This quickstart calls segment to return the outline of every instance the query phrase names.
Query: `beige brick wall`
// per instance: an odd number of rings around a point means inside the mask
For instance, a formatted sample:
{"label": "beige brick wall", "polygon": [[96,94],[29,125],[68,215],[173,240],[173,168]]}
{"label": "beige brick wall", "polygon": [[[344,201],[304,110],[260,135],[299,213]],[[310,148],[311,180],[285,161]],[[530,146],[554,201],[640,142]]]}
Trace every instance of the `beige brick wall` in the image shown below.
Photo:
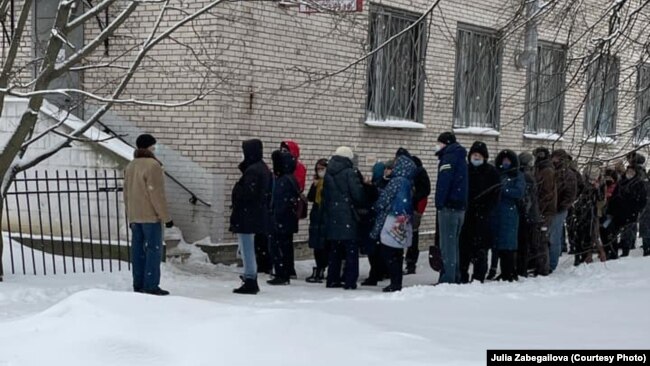
{"label": "beige brick wall", "polygon": [[[434,179],[437,163],[432,150],[438,134],[453,127],[455,41],[458,22],[498,30],[510,23],[522,2],[513,0],[442,1],[429,18],[423,122],[426,130],[399,130],[371,128],[364,125],[366,94],[366,61],[362,62],[346,71],[318,82],[309,82],[308,71],[314,78],[338,70],[368,52],[368,1],[364,2],[364,12],[339,15],[323,14],[300,14],[295,7],[282,7],[273,1],[225,2],[174,35],[175,39],[193,48],[198,55],[194,58],[187,48],[171,41],[165,41],[153,51],[130,85],[125,97],[171,102],[193,98],[200,88],[217,90],[204,100],[183,108],[117,106],[115,111],[140,129],[155,134],[166,145],[175,149],[214,176],[224,193],[219,207],[214,210],[227,230],[229,192],[239,174],[237,168],[242,140],[255,137],[264,140],[267,157],[283,138],[299,140],[309,175],[316,159],[330,156],[337,146],[349,145],[360,155],[361,167],[366,174],[376,159],[388,159],[398,147],[404,146],[422,158]],[[544,16],[539,28],[539,39],[569,45],[568,57],[574,59],[566,81],[574,80],[566,95],[564,124],[568,129],[562,146],[590,157],[593,146],[582,144],[584,77],[577,66],[581,57],[593,46],[592,39],[607,34],[607,22],[598,21],[610,1],[589,0],[573,13],[562,17],[567,2],[560,2]],[[485,140],[494,156],[500,149],[511,148],[517,152],[550,142],[523,139],[524,126],[526,70],[515,67],[515,54],[523,49],[523,25],[520,17],[513,27],[506,28],[502,57],[500,131],[499,137],[459,135],[461,142],[467,146],[477,139]],[[631,66],[639,59],[639,48],[628,44],[620,52],[621,69],[617,131],[624,131],[633,125],[635,73]],[[156,18],[155,5],[143,5],[136,15],[110,41],[110,57],[92,58],[88,61],[107,60],[146,37]],[[119,79],[120,71],[103,69],[84,73],[84,86],[89,90],[105,91]],[[427,0],[381,0],[373,2],[422,14],[432,2]],[[597,155],[609,156],[633,148],[628,138],[620,138],[617,146],[598,147]],[[181,18],[180,12],[171,9],[162,24],[162,30]],[[187,10],[200,8],[208,1],[175,2]],[[233,240],[224,229],[213,235],[213,241],[226,242]],[[131,51],[119,65],[126,66],[136,51]],[[90,25],[86,29],[88,39],[98,30]],[[426,229],[432,229],[432,217],[429,213],[425,222]],[[594,30],[583,36],[584,30],[595,24]],[[190,181],[194,178],[189,174],[183,178]],[[110,11],[114,17],[119,7]]]}

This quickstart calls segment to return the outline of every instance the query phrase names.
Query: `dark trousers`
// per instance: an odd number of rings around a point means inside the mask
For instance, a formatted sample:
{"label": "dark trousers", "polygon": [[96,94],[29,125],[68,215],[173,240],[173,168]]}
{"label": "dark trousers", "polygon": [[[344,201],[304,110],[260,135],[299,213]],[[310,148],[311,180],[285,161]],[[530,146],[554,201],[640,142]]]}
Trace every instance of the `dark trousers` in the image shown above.
{"label": "dark trousers", "polygon": [[501,267],[501,279],[505,281],[512,281],[517,280],[518,276],[516,270],[516,251],[508,250],[499,250],[498,253],[499,258]]}
{"label": "dark trousers", "polygon": [[322,248],[313,249],[316,266],[319,269],[323,269],[327,268],[329,261],[329,250],[327,249],[327,245],[326,245]]}
{"label": "dark trousers", "polygon": [[486,281],[485,280],[488,269],[488,258],[487,249],[467,248],[461,245],[460,254],[461,283],[470,283],[469,270],[470,265],[473,265],[473,269],[472,280],[476,280],[482,282]]}
{"label": "dark trousers", "polygon": [[[341,283],[343,282],[346,287],[356,287],[359,274],[359,248],[356,241],[352,240],[348,240],[344,241],[331,241],[328,243],[330,247],[329,266],[327,278],[327,284],[330,285]],[[343,276],[341,275],[342,261],[345,259],[346,264]]]}
{"label": "dark trousers", "polygon": [[403,271],[402,273],[403,260],[403,256],[404,250],[400,248],[394,248],[381,244],[381,253],[382,257],[390,275],[391,287],[397,289],[401,289],[402,287]]}
{"label": "dark trousers", "polygon": [[527,277],[532,257],[531,253],[533,249],[539,246],[534,242],[540,239],[540,226],[533,223],[532,224],[525,221],[520,221],[520,229],[518,232],[518,244],[516,268],[518,276]]}
{"label": "dark trousers", "polygon": [[645,238],[644,236],[643,241],[643,250],[644,256],[650,256],[650,238]]}
{"label": "dark trousers", "polygon": [[272,260],[271,256],[269,252],[269,236],[265,234],[255,234],[255,256],[257,264],[257,273],[266,273],[270,274],[272,271]]}
{"label": "dark trousers", "polygon": [[529,255],[528,259],[531,263],[531,267],[535,270],[535,275],[547,276],[550,271],[550,249],[549,234],[550,222],[545,223],[545,224],[538,226],[536,231],[534,232],[537,237],[530,241],[528,251]]}
{"label": "dark trousers", "polygon": [[133,286],[134,290],[152,291],[159,288],[160,276],[160,266],[162,258],[162,250],[163,246],[162,239],[162,227],[161,223],[133,223],[129,225],[132,231],[131,246],[132,274],[133,278]]}
{"label": "dark trousers", "polygon": [[619,246],[622,252],[622,256],[628,256],[631,249],[635,249],[635,242],[637,237],[638,227],[638,223],[633,223],[635,224],[630,224],[625,227],[621,233],[620,238]]}
{"label": "dark trousers", "polygon": [[292,258],[288,254],[291,250],[293,246],[293,234],[279,234],[277,233],[270,236],[269,247],[269,251],[271,254],[275,276],[284,279],[288,279],[291,274],[290,271],[292,262],[290,262]]}
{"label": "dark trousers", "polygon": [[383,280],[388,272],[385,262],[380,251],[380,247],[383,247],[383,245],[376,247],[378,248],[367,255],[370,266],[369,277],[368,277],[371,281],[375,281],[379,282]]}
{"label": "dark trousers", "polygon": [[412,245],[406,250],[406,255],[405,260],[407,269],[416,269],[418,259],[420,254],[419,241],[419,230],[415,231],[414,229],[412,241]]}

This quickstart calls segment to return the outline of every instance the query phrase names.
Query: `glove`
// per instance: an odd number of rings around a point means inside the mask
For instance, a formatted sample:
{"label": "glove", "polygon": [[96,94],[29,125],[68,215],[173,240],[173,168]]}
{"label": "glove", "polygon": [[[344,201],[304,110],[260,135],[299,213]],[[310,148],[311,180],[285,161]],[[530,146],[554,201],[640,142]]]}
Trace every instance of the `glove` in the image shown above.
{"label": "glove", "polygon": [[165,227],[168,228],[172,228],[174,225],[173,221],[170,220],[170,221],[165,224]]}

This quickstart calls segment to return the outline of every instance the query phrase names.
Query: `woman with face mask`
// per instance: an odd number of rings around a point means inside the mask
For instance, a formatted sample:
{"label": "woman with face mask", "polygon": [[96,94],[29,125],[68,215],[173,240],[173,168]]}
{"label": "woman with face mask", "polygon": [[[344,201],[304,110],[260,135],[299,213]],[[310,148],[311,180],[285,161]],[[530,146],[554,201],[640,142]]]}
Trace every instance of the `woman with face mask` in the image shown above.
{"label": "woman with face mask", "polygon": [[[474,280],[484,282],[488,268],[487,256],[488,250],[491,246],[493,237],[490,225],[490,219],[494,208],[499,199],[500,187],[499,175],[496,168],[487,162],[489,155],[487,146],[484,142],[476,141],[470,149],[468,157],[468,205],[460,236],[460,259],[461,283],[467,283]],[[469,274],[470,265],[473,265],[473,274],[471,280]]]}
{"label": "woman with face mask", "polygon": [[519,278],[516,269],[516,255],[518,247],[519,213],[519,209],[518,205],[520,201],[524,196],[526,187],[525,179],[522,173],[519,169],[519,160],[517,155],[511,150],[503,150],[498,155],[495,161],[500,175],[501,186],[500,189],[501,195],[495,210],[495,249],[498,254],[501,267],[501,272],[499,279],[507,281],[515,281]]}
{"label": "woman with face mask", "polygon": [[323,183],[328,163],[327,159],[319,159],[316,164],[314,170],[313,182],[308,193],[308,201],[313,203],[310,215],[309,234],[309,247],[313,249],[316,265],[313,269],[312,275],[305,279],[307,283],[322,283],[324,279],[324,274],[328,264],[329,252],[326,246],[324,231],[325,227],[323,220],[323,211],[321,207],[323,196]]}

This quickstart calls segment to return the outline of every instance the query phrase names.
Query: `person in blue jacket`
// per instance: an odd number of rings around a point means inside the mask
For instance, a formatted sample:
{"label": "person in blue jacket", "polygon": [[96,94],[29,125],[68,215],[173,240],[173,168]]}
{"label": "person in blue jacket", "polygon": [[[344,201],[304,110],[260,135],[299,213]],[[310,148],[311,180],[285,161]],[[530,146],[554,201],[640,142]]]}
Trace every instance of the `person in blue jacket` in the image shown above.
{"label": "person in blue jacket", "polygon": [[459,238],[468,200],[468,169],[466,157],[467,153],[466,149],[458,143],[454,134],[450,132],[444,132],[438,138],[439,147],[435,155],[439,157],[438,176],[436,185],[435,202],[438,215],[439,237],[441,254],[443,262],[443,267],[438,283],[460,283],[461,279],[459,261]]}
{"label": "person in blue jacket", "polygon": [[507,281],[514,281],[518,279],[516,268],[516,256],[518,245],[519,215],[519,203],[523,198],[526,191],[526,182],[523,174],[519,169],[519,160],[517,154],[511,150],[503,150],[497,156],[495,163],[500,174],[501,188],[500,198],[495,209],[495,249],[498,254],[501,267],[501,273],[499,279]]}

